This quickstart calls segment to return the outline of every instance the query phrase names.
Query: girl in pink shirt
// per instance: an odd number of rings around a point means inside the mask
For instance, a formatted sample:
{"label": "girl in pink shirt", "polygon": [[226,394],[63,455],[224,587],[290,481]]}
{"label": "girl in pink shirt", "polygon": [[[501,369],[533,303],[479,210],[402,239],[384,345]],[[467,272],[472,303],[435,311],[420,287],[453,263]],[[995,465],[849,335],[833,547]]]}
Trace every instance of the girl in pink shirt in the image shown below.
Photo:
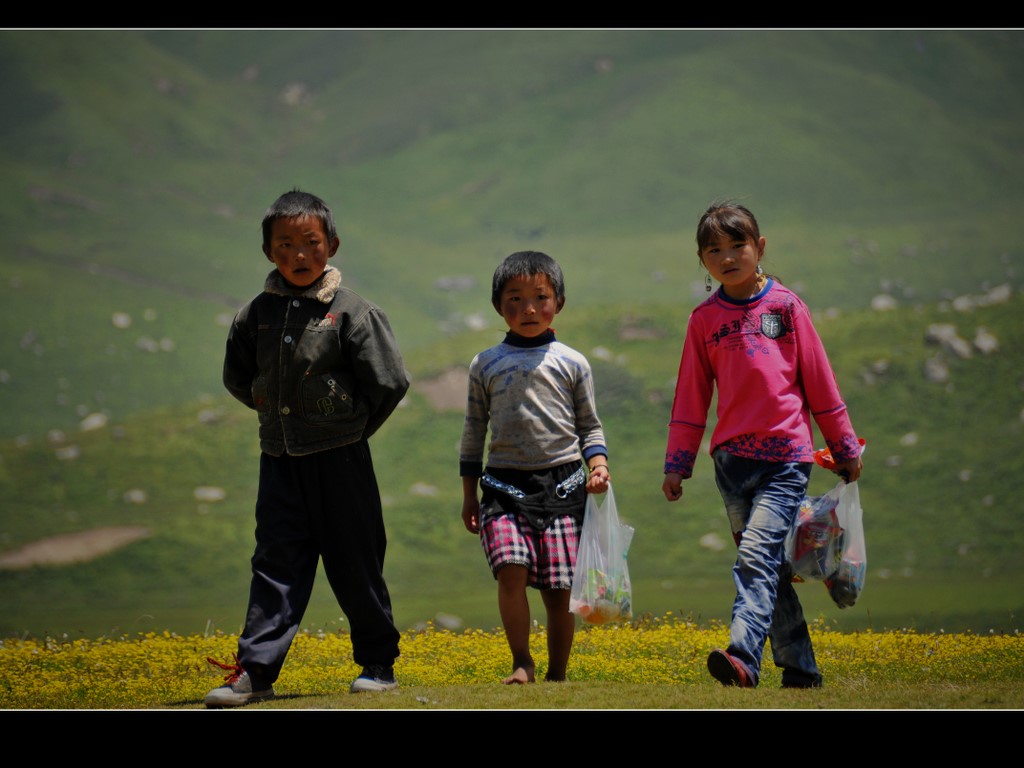
{"label": "girl in pink shirt", "polygon": [[717,480],[739,553],[733,571],[737,593],[733,606],[729,648],[712,652],[708,659],[709,673],[725,685],[757,687],[765,641],[770,638],[774,663],[782,670],[782,687],[820,687],[821,680],[801,606],[791,582],[792,573],[785,558],[784,541],[807,490],[813,459],[812,418],[836,461],[835,472],[849,482],[857,481],[861,471],[860,447],[823,346],[803,301],[760,268],[766,245],[753,214],[741,204],[715,203],[702,215],[697,230],[698,258],[708,271],[707,285],[710,292],[712,277],[722,285],[692,312],[688,322],[670,421],[662,490],[669,502],[682,498],[682,480],[691,477],[714,391],[718,387],[717,422],[710,439]]}

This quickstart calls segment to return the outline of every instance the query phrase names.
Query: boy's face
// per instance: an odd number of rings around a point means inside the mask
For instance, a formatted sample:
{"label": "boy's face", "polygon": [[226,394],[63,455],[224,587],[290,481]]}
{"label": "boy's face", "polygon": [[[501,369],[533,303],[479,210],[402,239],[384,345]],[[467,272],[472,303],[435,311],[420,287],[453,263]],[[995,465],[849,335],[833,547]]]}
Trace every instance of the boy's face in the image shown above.
{"label": "boy's face", "polygon": [[293,286],[302,288],[307,287],[319,279],[326,269],[327,260],[335,254],[340,244],[339,238],[328,241],[320,218],[313,216],[278,218],[272,222],[270,244],[263,246],[264,253],[277,267],[284,279]]}
{"label": "boy's face", "polygon": [[556,314],[560,311],[562,304],[556,297],[552,284],[547,275],[540,273],[535,275],[515,277],[509,280],[502,289],[500,300],[500,312],[508,325],[510,330],[519,335],[528,338],[537,337],[548,330]]}

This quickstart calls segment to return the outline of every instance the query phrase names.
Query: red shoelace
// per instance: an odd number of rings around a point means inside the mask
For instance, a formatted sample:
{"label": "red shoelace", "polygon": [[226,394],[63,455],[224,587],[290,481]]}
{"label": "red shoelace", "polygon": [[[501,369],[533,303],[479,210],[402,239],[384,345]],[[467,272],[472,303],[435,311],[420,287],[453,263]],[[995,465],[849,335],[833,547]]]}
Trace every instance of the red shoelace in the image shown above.
{"label": "red shoelace", "polygon": [[222,663],[211,657],[207,657],[207,661],[211,664],[229,671],[229,674],[225,675],[224,680],[229,685],[236,681],[242,675],[244,671],[240,664],[237,654],[233,652],[234,664],[228,664]]}

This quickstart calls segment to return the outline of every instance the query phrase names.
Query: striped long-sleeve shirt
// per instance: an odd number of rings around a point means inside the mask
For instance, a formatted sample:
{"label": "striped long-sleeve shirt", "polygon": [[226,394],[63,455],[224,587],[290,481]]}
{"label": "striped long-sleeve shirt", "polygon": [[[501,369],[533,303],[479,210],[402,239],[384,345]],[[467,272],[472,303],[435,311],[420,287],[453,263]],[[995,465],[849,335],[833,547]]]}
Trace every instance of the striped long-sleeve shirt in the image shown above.
{"label": "striped long-sleeve shirt", "polygon": [[553,467],[578,459],[607,453],[602,425],[597,413],[591,369],[585,356],[555,339],[552,331],[535,341],[507,335],[505,341],[478,354],[470,365],[466,414],[460,447],[460,476],[482,477],[486,435],[490,429],[490,441],[487,447],[487,465],[494,467],[529,470]]}

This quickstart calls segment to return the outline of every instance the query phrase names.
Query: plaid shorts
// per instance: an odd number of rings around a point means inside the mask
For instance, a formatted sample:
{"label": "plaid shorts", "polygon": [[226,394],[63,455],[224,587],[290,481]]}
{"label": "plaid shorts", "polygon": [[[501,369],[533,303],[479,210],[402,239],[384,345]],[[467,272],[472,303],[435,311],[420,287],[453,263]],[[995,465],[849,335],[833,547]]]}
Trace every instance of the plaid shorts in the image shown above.
{"label": "plaid shorts", "polygon": [[537,531],[523,514],[500,513],[495,515],[486,515],[481,522],[480,538],[489,565],[495,580],[502,566],[513,564],[522,565],[528,568],[528,586],[538,589],[571,589],[578,547],[579,525],[571,515],[559,515],[542,531]]}

